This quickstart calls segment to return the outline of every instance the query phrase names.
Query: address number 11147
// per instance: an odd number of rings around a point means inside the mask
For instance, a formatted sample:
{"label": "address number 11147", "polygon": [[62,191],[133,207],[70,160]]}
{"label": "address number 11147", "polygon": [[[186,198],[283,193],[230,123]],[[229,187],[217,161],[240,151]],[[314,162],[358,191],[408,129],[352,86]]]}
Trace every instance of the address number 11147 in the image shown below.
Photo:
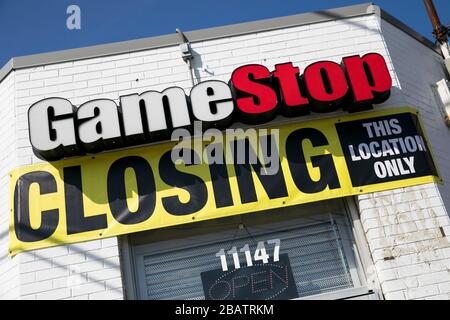
{"label": "address number 11147", "polygon": [[[224,271],[228,271],[227,255],[232,256],[233,261],[235,270],[241,268],[239,253],[243,253],[244,254],[247,267],[253,266],[253,262],[263,261],[261,262],[266,265],[269,261],[270,256],[267,253],[264,241],[258,241],[257,246],[252,258],[252,256],[249,245],[245,244],[243,247],[238,250],[234,245],[229,251],[225,252],[225,249],[222,249],[216,253],[216,257],[220,258],[222,269]],[[279,261],[280,243],[280,239],[267,240],[267,245],[274,245],[273,256],[273,262]]]}

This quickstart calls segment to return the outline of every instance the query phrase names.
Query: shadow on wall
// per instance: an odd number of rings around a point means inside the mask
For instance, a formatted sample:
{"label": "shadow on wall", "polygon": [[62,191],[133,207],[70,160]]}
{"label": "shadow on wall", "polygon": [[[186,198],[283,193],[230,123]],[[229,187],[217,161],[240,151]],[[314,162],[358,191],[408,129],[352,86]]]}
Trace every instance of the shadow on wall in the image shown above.
{"label": "shadow on wall", "polygon": [[[377,31],[378,34],[381,34],[381,27],[374,29],[370,28],[366,25],[352,20],[361,16],[357,16],[353,18],[346,17],[327,11],[319,11],[312,14],[315,16],[310,20],[317,21],[323,20],[320,22],[315,22],[315,24],[332,21],[343,20],[348,24],[355,28],[360,29],[366,29],[374,31]],[[202,71],[210,76],[214,76],[214,71],[209,68],[207,64],[203,60],[201,55],[193,49],[191,47],[191,51],[193,55],[192,66],[196,83],[203,81],[202,77],[201,72]],[[372,15],[369,11],[367,15]]]}
{"label": "shadow on wall", "polygon": [[[35,260],[44,260],[51,261],[51,268],[67,269],[67,275],[55,279],[67,277],[68,286],[67,287],[72,289],[77,287],[75,286],[69,286],[70,277],[79,276],[84,280],[79,285],[83,285],[89,283],[104,282],[105,290],[113,291],[123,294],[123,289],[115,286],[108,285],[105,279],[97,279],[89,275],[89,272],[81,272],[77,273],[73,265],[65,265],[58,263],[52,258],[45,257],[45,256],[40,254],[40,252],[52,248],[46,248],[30,252],[20,253],[9,259],[19,258],[21,254],[31,254],[35,256]],[[77,243],[73,244],[63,245],[76,254],[80,254],[85,256],[86,260],[85,262],[98,261],[102,261],[103,265],[103,269],[116,269],[120,270],[120,264],[108,260],[108,258],[99,257],[90,252],[77,247]],[[4,237],[8,237],[8,233],[4,231],[0,233],[0,243]],[[60,246],[62,242],[58,241],[58,239],[52,238],[51,241]],[[1,253],[0,259],[8,259],[8,254]],[[93,241],[99,241],[98,239]]]}
{"label": "shadow on wall", "polygon": [[[120,268],[120,264],[114,263],[89,252],[81,249],[74,245],[66,245],[67,249],[86,256],[87,261],[97,261],[102,260],[105,268]],[[194,55],[193,64],[193,70],[197,82],[202,81],[201,70],[213,77],[214,72],[208,69],[208,67],[203,60],[201,55],[194,50],[192,50]],[[67,277],[70,277],[70,265],[66,266],[54,262],[54,259],[49,259],[40,254],[40,250],[38,250],[27,254],[33,254],[37,260],[43,259],[44,260],[51,260],[52,266],[59,268],[67,269],[68,273]],[[338,15],[326,11],[322,11],[315,14],[327,20],[331,19],[335,20],[342,19],[342,17]],[[369,29],[365,24],[356,22],[351,19],[346,19],[346,22],[358,28]],[[81,273],[81,275],[91,282],[101,282],[102,280],[91,277],[86,272],[85,274]],[[396,87],[393,87],[392,92],[392,96],[398,97],[403,95],[400,89]],[[0,243],[8,236],[7,230],[0,232]],[[106,289],[118,292],[122,292],[122,289],[109,286],[105,283]],[[8,258],[8,253],[0,252],[0,261]],[[55,244],[59,244],[58,239],[53,239]]]}

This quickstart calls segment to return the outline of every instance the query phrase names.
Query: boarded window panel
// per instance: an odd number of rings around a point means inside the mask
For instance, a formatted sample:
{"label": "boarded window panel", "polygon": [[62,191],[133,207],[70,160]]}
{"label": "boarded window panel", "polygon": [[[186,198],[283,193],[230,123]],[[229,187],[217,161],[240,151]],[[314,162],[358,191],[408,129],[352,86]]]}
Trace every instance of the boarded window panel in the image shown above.
{"label": "boarded window panel", "polygon": [[[268,223],[252,223],[251,218],[243,224],[233,223],[225,230],[214,232],[213,236],[207,233],[192,237],[183,244],[183,237],[164,246],[156,244],[140,245],[136,257],[138,285],[143,299],[205,299],[200,273],[221,268],[220,260],[215,254],[222,248],[228,251],[235,245],[238,250],[248,243],[253,257],[258,241],[266,241],[272,239],[281,239],[281,245],[280,254],[288,254],[299,297],[303,297],[331,292],[355,287],[359,281],[351,271],[355,266],[355,258],[347,256],[353,251],[347,249],[351,243],[349,227],[344,213],[336,212],[332,214],[321,214],[299,219],[287,219],[289,221],[273,223],[268,218]],[[273,245],[266,244],[266,249],[272,260],[273,254]],[[239,253],[241,268],[246,266],[244,253]],[[234,269],[232,257],[227,255],[229,269]]]}

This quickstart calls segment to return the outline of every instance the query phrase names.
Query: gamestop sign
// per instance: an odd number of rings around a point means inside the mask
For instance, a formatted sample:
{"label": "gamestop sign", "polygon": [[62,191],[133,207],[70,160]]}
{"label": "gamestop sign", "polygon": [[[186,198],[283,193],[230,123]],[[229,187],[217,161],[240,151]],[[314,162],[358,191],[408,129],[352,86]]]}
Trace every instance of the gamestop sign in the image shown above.
{"label": "gamestop sign", "polygon": [[57,97],[47,98],[33,104],[28,112],[30,141],[36,155],[41,158],[50,161],[72,156],[137,145],[169,138],[173,130],[183,128],[192,132],[194,120],[201,121],[204,128],[213,128],[224,129],[236,120],[246,124],[262,124],[270,121],[279,114],[289,117],[300,116],[313,112],[322,113],[334,111],[341,108],[349,112],[361,111],[383,102],[389,97],[392,81],[384,58],[375,52],[362,56],[352,56],[343,58],[341,64],[329,61],[316,62],[301,70],[289,62],[276,65],[272,72],[262,65],[253,64],[239,67],[232,74],[229,83],[216,80],[202,82],[194,86],[188,97],[180,87],[170,87],[161,92],[153,91],[121,96],[119,106],[113,100],[101,99],[88,101],[75,108],[70,101]]}
{"label": "gamestop sign", "polygon": [[[120,235],[296,205],[441,181],[416,110],[402,109],[359,113],[339,118],[330,118],[287,124],[266,130],[259,139],[250,139],[246,134],[215,140],[213,144],[198,137],[182,147],[182,152],[204,160],[187,163],[181,157],[173,161],[172,152],[177,149],[177,142],[160,143],[150,147],[133,148],[87,157],[80,157],[19,167],[11,172],[10,187],[10,204],[9,248],[11,255],[23,251]],[[220,270],[202,275],[202,280],[207,297],[214,298],[228,296],[215,284],[218,279],[231,282],[237,277],[252,277],[252,270],[242,270],[221,275]],[[279,276],[286,280],[271,285],[271,294],[283,294],[293,298],[297,293],[291,290],[288,261],[280,261],[280,265],[261,266],[255,271]],[[262,141],[270,141],[270,167],[275,161],[277,169],[271,174],[265,174],[269,164],[264,154],[260,156]],[[265,297],[254,295],[249,285],[231,294],[243,299]],[[209,161],[213,154],[216,159],[233,159],[232,163]],[[242,162],[234,159],[243,153],[247,155]],[[238,145],[245,146],[238,155]]]}

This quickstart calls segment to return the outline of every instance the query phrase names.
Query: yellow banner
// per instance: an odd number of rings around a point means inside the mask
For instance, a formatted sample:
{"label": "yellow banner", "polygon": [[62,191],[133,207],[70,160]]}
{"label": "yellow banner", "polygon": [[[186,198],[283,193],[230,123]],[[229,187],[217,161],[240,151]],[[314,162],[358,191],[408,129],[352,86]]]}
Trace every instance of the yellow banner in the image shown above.
{"label": "yellow banner", "polygon": [[[223,139],[196,140],[191,144],[183,145],[184,154],[194,155],[196,163],[187,165],[179,160],[176,164],[172,161],[172,149],[177,143],[173,142],[103,154],[21,167],[11,172],[10,189],[11,208],[10,227],[10,255],[23,251],[96,239],[282,207],[391,189],[441,181],[433,160],[429,145],[419,123],[417,112],[409,107],[395,110],[368,112],[336,118],[316,120],[270,128],[255,140],[242,133],[236,138],[224,135]],[[250,154],[258,154],[256,163],[247,159],[240,163],[228,163],[239,144],[246,140],[250,142],[242,144]],[[279,169],[267,175],[269,162],[260,154],[262,141],[275,143],[267,145],[266,151],[275,145],[271,166],[279,162]],[[205,162],[213,145],[222,147],[225,164]]]}

